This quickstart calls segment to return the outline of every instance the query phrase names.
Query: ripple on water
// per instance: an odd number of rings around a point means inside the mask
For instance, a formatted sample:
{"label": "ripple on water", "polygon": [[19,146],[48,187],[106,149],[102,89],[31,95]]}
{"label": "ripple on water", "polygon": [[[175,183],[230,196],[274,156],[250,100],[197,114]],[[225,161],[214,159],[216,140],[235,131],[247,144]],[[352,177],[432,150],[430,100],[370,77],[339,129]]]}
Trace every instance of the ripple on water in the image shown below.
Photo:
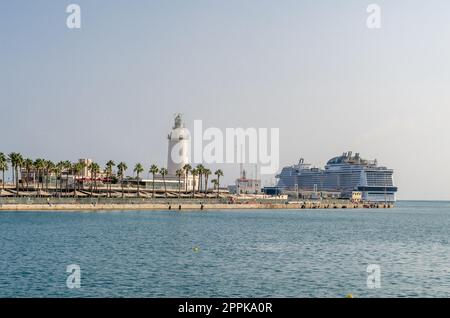
{"label": "ripple on water", "polygon": [[[448,242],[450,223],[449,203],[429,203],[403,202],[394,210],[335,211],[326,213],[315,211],[252,211],[175,213],[171,212],[49,213],[0,213],[0,297],[56,296],[71,297],[302,297],[342,297],[350,293],[357,297],[450,297],[450,250]],[[82,288],[77,290],[66,288],[66,267],[69,263],[81,265]],[[366,268],[368,264],[379,264],[381,268],[381,289],[368,289]]]}

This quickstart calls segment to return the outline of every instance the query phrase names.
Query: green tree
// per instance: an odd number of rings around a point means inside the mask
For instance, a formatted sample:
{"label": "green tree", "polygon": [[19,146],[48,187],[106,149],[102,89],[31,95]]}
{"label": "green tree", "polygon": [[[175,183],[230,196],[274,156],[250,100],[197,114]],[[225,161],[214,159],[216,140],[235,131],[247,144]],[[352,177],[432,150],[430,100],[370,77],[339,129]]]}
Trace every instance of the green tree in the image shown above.
{"label": "green tree", "polygon": [[16,180],[15,178],[15,174],[17,158],[17,154],[14,152],[13,152],[8,155],[7,161],[9,161],[11,165],[12,175],[12,181],[15,185]]}
{"label": "green tree", "polygon": [[[62,173],[64,169],[64,165],[65,165],[64,161],[59,161],[56,165],[56,174],[57,174],[56,178],[57,182],[59,179],[59,190],[58,187],[58,181],[56,184],[56,190],[58,194],[58,196],[60,196],[62,192]],[[36,161],[35,164],[36,166]]]}
{"label": "green tree", "polygon": [[42,173],[45,164],[43,159],[37,158],[34,162],[35,175],[37,180],[37,188],[39,191],[41,181]]}
{"label": "green tree", "polygon": [[139,174],[143,172],[144,170],[143,166],[139,163],[138,162],[135,166],[133,171],[136,173],[137,189],[137,196],[140,197],[140,181]]}
{"label": "green tree", "polygon": [[167,192],[165,176],[168,174],[168,170],[165,168],[161,168],[160,171],[160,173],[163,179],[164,189],[165,196],[167,199]]}
{"label": "green tree", "polygon": [[16,175],[17,180],[16,185],[16,191],[18,194],[19,188],[19,172],[21,175],[21,170],[25,163],[24,164],[24,160],[21,154],[17,154],[17,159],[16,170],[17,168]]}
{"label": "green tree", "polygon": [[219,197],[220,189],[220,177],[224,176],[223,175],[223,171],[219,169],[217,170],[216,170],[214,174],[217,176],[217,197]]}
{"label": "green tree", "polygon": [[76,197],[76,192],[78,185],[79,181],[81,178],[81,174],[84,169],[85,163],[80,161],[81,162],[74,163],[73,167],[74,173],[74,190],[75,190],[74,194]]}
{"label": "green tree", "polygon": [[151,165],[149,172],[152,173],[153,180],[152,183],[153,190],[152,193],[152,198],[156,197],[155,196],[155,175],[159,172],[159,168],[155,165],[153,165],[155,164]]}
{"label": "green tree", "polygon": [[181,178],[184,174],[184,170],[183,169],[179,169],[177,170],[176,171],[176,175],[178,178],[178,198],[180,198],[181,194]]}
{"label": "green tree", "polygon": [[197,169],[193,169],[191,172],[191,173],[193,177],[193,192],[192,197],[195,198],[195,194],[196,182],[197,177],[199,174],[198,170]]}
{"label": "green tree", "polygon": [[122,198],[124,198],[124,193],[123,182],[125,174],[125,172],[128,168],[125,162],[120,162],[117,167],[118,167],[118,172],[120,179],[121,184]]}
{"label": "green tree", "polygon": [[190,164],[186,164],[183,167],[184,172],[185,170],[185,192],[188,193],[188,180],[189,174],[191,171],[192,170],[192,166]]}
{"label": "green tree", "polygon": [[111,197],[111,182],[113,171],[113,167],[115,167],[115,163],[113,160],[109,160],[106,164],[107,186],[108,196],[109,197]]}
{"label": "green tree", "polygon": [[[94,162],[90,164],[91,182],[91,198],[93,195],[93,193],[94,187],[96,192],[97,192],[97,175],[100,171],[100,166],[96,163]],[[92,181],[93,179],[93,183]]]}
{"label": "green tree", "polygon": [[33,160],[29,158],[26,158],[24,162],[24,166],[27,175],[25,180],[26,186],[27,191],[29,191],[29,177],[31,173],[31,171],[34,167],[33,162]]}
{"label": "green tree", "polygon": [[205,198],[207,197],[208,187],[208,179],[211,174],[212,173],[210,169],[204,169],[203,173],[205,180]]}
{"label": "green tree", "polygon": [[8,169],[8,161],[4,153],[0,153],[0,171],[2,171],[2,189],[5,189],[5,171],[9,170]]}
{"label": "green tree", "polygon": [[213,185],[213,190],[216,190],[216,188],[218,184],[218,183],[217,179],[212,179],[211,182]]}
{"label": "green tree", "polygon": [[72,163],[70,161],[66,160],[65,162],[64,160],[64,168],[66,175],[66,180],[65,185],[66,183],[65,189],[66,195],[69,191],[69,175],[71,175],[72,169]]}
{"label": "green tree", "polygon": [[14,152],[9,154],[8,159],[11,163],[13,174],[13,179],[15,183],[16,187],[16,196],[18,195],[19,187],[19,171],[24,162],[22,155],[19,153]]}
{"label": "green tree", "polygon": [[52,172],[53,172],[55,168],[55,164],[50,160],[46,160],[44,164],[45,178],[45,187],[47,191],[49,187],[50,176]]}
{"label": "green tree", "polygon": [[198,173],[198,192],[201,193],[202,187],[202,178],[205,168],[202,164],[198,164],[196,168]]}

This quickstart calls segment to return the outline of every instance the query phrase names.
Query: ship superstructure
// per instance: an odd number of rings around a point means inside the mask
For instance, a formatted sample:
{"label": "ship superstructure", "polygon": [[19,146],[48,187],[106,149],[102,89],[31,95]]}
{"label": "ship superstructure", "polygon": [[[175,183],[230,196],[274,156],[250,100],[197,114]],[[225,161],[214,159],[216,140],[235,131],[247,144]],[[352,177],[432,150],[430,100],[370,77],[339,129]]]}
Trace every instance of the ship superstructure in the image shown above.
{"label": "ship superstructure", "polygon": [[330,159],[327,163],[324,169],[312,167],[310,164],[306,164],[302,158],[299,163],[295,165],[283,168],[280,174],[277,175],[278,181],[278,187],[290,190],[309,191],[327,191],[340,192],[341,198],[351,198],[353,193],[357,191],[361,193],[363,200],[374,202],[394,202],[397,188],[394,184],[393,177],[393,170],[383,166],[378,166],[377,160],[366,160],[361,158],[358,152],[353,155],[351,151]]}

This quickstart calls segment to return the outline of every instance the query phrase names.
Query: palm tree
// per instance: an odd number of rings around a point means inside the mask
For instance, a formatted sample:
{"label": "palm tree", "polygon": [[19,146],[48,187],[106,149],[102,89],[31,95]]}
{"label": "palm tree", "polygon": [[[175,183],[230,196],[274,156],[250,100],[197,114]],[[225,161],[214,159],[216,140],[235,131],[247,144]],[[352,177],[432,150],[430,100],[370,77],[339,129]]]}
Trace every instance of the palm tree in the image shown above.
{"label": "palm tree", "polygon": [[196,168],[197,168],[199,178],[197,179],[199,180],[198,183],[198,192],[200,193],[202,189],[202,176],[204,172],[205,168],[202,164],[198,164]]}
{"label": "palm tree", "polygon": [[16,170],[16,190],[18,194],[19,188],[19,179],[18,177],[22,167],[24,166],[24,160],[21,154],[18,153],[17,155]]}
{"label": "palm tree", "polygon": [[47,176],[48,164],[47,160],[43,160],[42,163],[42,189],[46,189],[47,187]]}
{"label": "palm tree", "polygon": [[189,173],[192,169],[192,166],[190,164],[186,164],[183,167],[184,172],[185,170],[185,191],[187,194],[188,190],[188,179]]}
{"label": "palm tree", "polygon": [[9,170],[8,169],[8,164],[6,156],[5,157],[4,153],[0,153],[0,169],[2,172],[2,188],[5,189],[5,171]]}
{"label": "palm tree", "polygon": [[125,172],[128,168],[125,162],[120,162],[117,167],[118,167],[118,173],[120,177],[121,182],[122,198],[124,197],[124,193],[123,182]]}
{"label": "palm tree", "polygon": [[[114,161],[113,160],[109,160],[106,164],[107,183],[108,197],[111,197],[111,186],[112,170],[115,165]],[[109,188],[108,186],[109,184]]]}
{"label": "palm tree", "polygon": [[94,165],[93,161],[92,163],[90,163],[88,167],[90,174],[90,197],[94,196],[93,195],[94,176],[94,172],[93,172],[95,168]]}
{"label": "palm tree", "polygon": [[26,186],[28,192],[29,190],[29,178],[31,171],[33,168],[33,160],[29,158],[26,158],[24,162],[24,167],[26,171],[27,176],[25,182],[26,180]]}
{"label": "palm tree", "polygon": [[16,186],[16,195],[18,195],[19,179],[18,174],[19,174],[20,166],[24,165],[23,164],[23,159],[21,154],[13,152],[8,155],[8,159],[11,163],[13,175],[13,181],[15,182]]}
{"label": "palm tree", "polygon": [[64,169],[64,163],[63,161],[59,161],[56,165],[56,175],[57,173],[56,180],[60,179],[59,180],[59,191],[56,183],[56,190],[58,194],[58,196],[60,196],[62,191],[62,173]]}
{"label": "palm tree", "polygon": [[52,161],[48,160],[46,161],[45,162],[45,177],[46,175],[45,182],[45,187],[47,191],[49,187],[49,185],[50,175],[55,168],[55,164]]}
{"label": "palm tree", "polygon": [[[91,180],[91,198],[93,195],[93,185],[95,189],[96,192],[97,190],[97,173],[101,172],[100,171],[100,166],[96,163],[94,162],[90,164]],[[92,179],[94,179],[94,183],[92,183]]]}
{"label": "palm tree", "polygon": [[137,187],[137,196],[140,197],[140,185],[139,174],[144,171],[144,170],[143,166],[139,163],[137,163],[134,168],[134,172],[136,173]]}
{"label": "palm tree", "polygon": [[153,179],[152,185],[153,187],[152,198],[154,198],[155,194],[155,174],[159,172],[159,168],[155,165],[153,165],[155,164],[151,165],[149,172],[152,173]]}
{"label": "palm tree", "polygon": [[76,192],[78,183],[78,176],[80,176],[82,171],[83,171],[84,167],[85,166],[83,162],[78,162],[73,165],[74,175],[74,185],[75,194],[76,196]]}
{"label": "palm tree", "polygon": [[212,183],[214,187],[213,186],[213,190],[216,190],[216,188],[218,184],[218,180],[216,179],[212,179],[211,182]]}
{"label": "palm tree", "polygon": [[217,197],[219,197],[220,185],[220,177],[224,176],[223,175],[223,171],[219,169],[217,170],[216,170],[214,174],[217,176]]}
{"label": "palm tree", "polygon": [[15,172],[17,159],[17,154],[14,152],[13,152],[8,155],[8,159],[7,160],[11,163],[12,173],[12,180],[14,184],[15,182]]}
{"label": "palm tree", "polygon": [[191,173],[193,177],[193,198],[195,198],[195,193],[196,181],[196,177],[197,177],[199,173],[197,169],[193,169],[191,172]]}
{"label": "palm tree", "polygon": [[65,189],[66,195],[69,191],[69,176],[71,172],[72,168],[72,163],[70,161],[66,160],[65,162],[64,160],[64,169],[66,172],[66,185]]}
{"label": "palm tree", "polygon": [[203,173],[205,178],[205,198],[207,197],[208,187],[208,179],[211,174],[212,173],[210,169],[204,169]]}
{"label": "palm tree", "polygon": [[168,174],[168,170],[165,168],[161,168],[160,171],[160,173],[163,179],[164,189],[165,196],[167,199],[167,191],[165,177]]}
{"label": "palm tree", "polygon": [[88,163],[84,160],[79,162],[80,164],[81,170],[80,175],[82,176],[81,185],[81,189],[85,190],[84,189],[84,183],[88,174],[87,175],[87,170],[85,175],[85,169],[89,168],[88,167]]}
{"label": "palm tree", "polygon": [[183,169],[179,169],[175,171],[177,172],[175,173],[178,178],[178,198],[180,198],[181,192],[181,178],[184,174],[184,170]]}
{"label": "palm tree", "polygon": [[37,178],[37,189],[39,189],[39,187],[41,180],[41,172],[44,167],[44,160],[42,159],[36,159],[34,162],[35,174],[36,172]]}

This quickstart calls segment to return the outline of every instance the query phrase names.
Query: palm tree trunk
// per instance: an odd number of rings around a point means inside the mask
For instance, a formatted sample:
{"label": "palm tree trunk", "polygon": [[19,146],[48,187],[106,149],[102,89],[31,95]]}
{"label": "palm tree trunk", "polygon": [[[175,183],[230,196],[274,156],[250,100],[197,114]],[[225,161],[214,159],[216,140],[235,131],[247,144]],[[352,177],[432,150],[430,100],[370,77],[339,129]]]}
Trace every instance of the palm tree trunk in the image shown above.
{"label": "palm tree trunk", "polygon": [[62,171],[60,174],[60,180],[59,184],[60,182],[59,187],[60,187],[59,192],[59,197],[61,197],[62,192],[63,188],[62,175]]}
{"label": "palm tree trunk", "polygon": [[139,177],[139,173],[137,173],[137,196],[140,197],[140,184]]}
{"label": "palm tree trunk", "polygon": [[207,196],[207,189],[208,177],[209,176],[205,175],[205,199]]}
{"label": "palm tree trunk", "polygon": [[152,194],[152,198],[156,197],[155,196],[155,175],[153,172],[153,180],[152,185],[153,189]]}
{"label": "palm tree trunk", "polygon": [[220,186],[220,177],[218,174],[217,178],[217,182],[218,180],[217,185],[217,198],[219,198],[220,192],[219,194]]}
{"label": "palm tree trunk", "polygon": [[123,181],[123,176],[121,176],[121,186],[122,196],[122,200],[124,198],[124,194]]}
{"label": "palm tree trunk", "polygon": [[180,199],[181,193],[181,176],[180,174],[179,178],[178,182],[179,180],[178,189],[178,199]]}
{"label": "palm tree trunk", "polygon": [[15,180],[15,175],[14,171],[15,169],[13,164],[12,166],[12,179],[14,184]]}
{"label": "palm tree trunk", "polygon": [[165,179],[165,175],[163,175],[164,190],[165,196],[167,199],[167,192]]}
{"label": "palm tree trunk", "polygon": [[108,197],[111,197],[111,180],[110,175],[108,172],[107,181],[107,185]]}
{"label": "palm tree trunk", "polygon": [[27,177],[25,181],[26,183],[26,191],[28,192],[29,191],[28,180],[29,174],[29,170],[27,170]]}
{"label": "palm tree trunk", "polygon": [[65,191],[66,189],[66,194],[68,194],[69,190],[69,173],[67,173],[66,182],[66,188]]}
{"label": "palm tree trunk", "polygon": [[19,184],[18,171],[18,167],[16,167],[16,191],[18,196],[19,188]]}

